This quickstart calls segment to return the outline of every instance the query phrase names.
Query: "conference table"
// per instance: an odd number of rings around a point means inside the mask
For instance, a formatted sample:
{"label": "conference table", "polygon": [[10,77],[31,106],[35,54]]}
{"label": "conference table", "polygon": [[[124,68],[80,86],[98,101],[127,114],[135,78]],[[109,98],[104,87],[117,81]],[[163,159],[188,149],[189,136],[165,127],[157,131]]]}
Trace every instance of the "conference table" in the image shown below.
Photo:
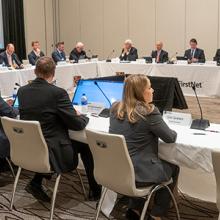
{"label": "conference table", "polygon": [[[199,96],[210,97],[215,97],[220,96],[220,67],[212,64],[190,64],[192,65],[184,64],[146,64],[136,62],[126,63],[113,63],[115,62],[108,63],[104,61],[99,61],[97,62],[89,62],[73,64],[68,63],[61,65],[57,65],[55,77],[56,81],[56,85],[61,87],[67,90],[72,90],[73,84],[73,76],[80,76],[85,79],[97,77],[107,76],[111,76],[116,74],[116,72],[123,72],[126,74],[145,74],[151,76],[174,77],[178,78],[181,87],[183,91],[184,95],[193,95],[192,85],[195,84],[197,88],[197,92]],[[34,67],[28,67],[21,70],[9,70],[6,68],[0,68],[0,86],[1,94],[5,96],[9,96],[12,94],[15,83],[19,83],[21,85],[25,85],[29,80],[33,80],[35,78],[34,71]]]}
{"label": "conference table", "polygon": [[[159,145],[159,157],[165,160],[178,165],[181,167],[180,176],[178,186],[180,190],[194,197],[207,201],[216,202],[216,186],[212,163],[211,153],[213,149],[220,149],[220,124],[212,124],[206,131],[202,131],[191,129],[187,126],[168,124],[170,128],[178,133],[176,143],[168,144],[160,140]],[[86,129],[90,129],[103,132],[108,132],[109,128],[109,118],[95,117],[88,114],[90,120],[86,128]],[[110,191],[107,196],[102,209],[103,213],[108,217],[112,210],[117,197],[116,193]],[[70,129],[69,134],[71,139],[87,143],[87,140],[85,130],[81,131],[71,131]],[[80,107],[76,106],[76,107],[80,112]]]}

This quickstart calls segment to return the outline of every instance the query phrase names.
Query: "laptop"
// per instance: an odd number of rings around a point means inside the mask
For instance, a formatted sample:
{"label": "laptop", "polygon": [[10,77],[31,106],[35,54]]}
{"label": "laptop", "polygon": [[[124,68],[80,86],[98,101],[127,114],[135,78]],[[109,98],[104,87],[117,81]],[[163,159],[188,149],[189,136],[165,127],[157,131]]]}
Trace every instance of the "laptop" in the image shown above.
{"label": "laptop", "polygon": [[91,79],[87,80],[79,80],[77,87],[72,100],[72,104],[75,105],[81,105],[81,98],[83,94],[85,94],[88,100],[88,104],[91,103],[101,103],[104,107],[106,109],[110,109],[111,106],[114,102],[122,100],[122,96],[123,92],[124,82],[116,81],[110,81],[102,80]]}

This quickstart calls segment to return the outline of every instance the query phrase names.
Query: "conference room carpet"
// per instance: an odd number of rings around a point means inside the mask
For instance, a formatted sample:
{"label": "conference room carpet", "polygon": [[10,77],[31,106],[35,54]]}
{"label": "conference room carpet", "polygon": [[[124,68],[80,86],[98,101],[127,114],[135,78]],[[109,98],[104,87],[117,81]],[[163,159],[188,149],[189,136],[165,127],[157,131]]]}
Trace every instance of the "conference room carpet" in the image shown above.
{"label": "conference room carpet", "polygon": [[[10,172],[2,173],[0,175],[0,220],[44,220],[49,219],[49,211],[50,205],[36,200],[24,190],[25,187],[31,178],[33,174],[27,171],[23,171],[20,178],[15,199],[15,209],[13,212],[9,211],[9,203],[11,196],[11,192],[13,184],[13,179]],[[64,220],[93,219],[95,211],[96,203],[85,201],[77,175],[73,172],[62,176],[57,197],[54,219],[60,219]],[[195,200],[181,195],[179,201],[179,207],[181,215],[181,219],[186,220],[208,220],[210,219],[217,220],[218,212],[215,204]],[[112,213],[113,219],[121,220],[125,219],[124,214],[127,207],[127,198],[122,197],[117,203]],[[168,216],[163,220],[176,220],[174,209],[170,209]],[[54,183],[54,179],[47,182],[47,187],[52,187]],[[83,175],[84,182],[86,183],[86,188],[88,188],[86,177]],[[99,219],[101,220],[108,219],[101,215]]]}

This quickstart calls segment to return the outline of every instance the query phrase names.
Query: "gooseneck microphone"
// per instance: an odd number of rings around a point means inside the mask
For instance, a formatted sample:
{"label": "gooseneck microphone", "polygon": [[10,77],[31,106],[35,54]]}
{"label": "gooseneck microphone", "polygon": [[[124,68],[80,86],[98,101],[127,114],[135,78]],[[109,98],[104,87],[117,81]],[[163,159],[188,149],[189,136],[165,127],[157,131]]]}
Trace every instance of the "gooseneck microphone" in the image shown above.
{"label": "gooseneck microphone", "polygon": [[200,111],[200,119],[197,119],[193,120],[190,128],[193,129],[204,130],[210,126],[209,120],[207,120],[203,119],[203,113],[202,109],[197,93],[195,83],[192,87],[193,90],[195,94],[197,101]]}
{"label": "gooseneck microphone", "polygon": [[90,55],[90,58],[94,57],[93,56],[93,54],[91,50],[89,49],[88,51]]}
{"label": "gooseneck microphone", "polygon": [[114,54],[115,50],[113,49],[109,54],[107,57],[106,62],[111,62],[111,61],[110,57]]}
{"label": "gooseneck microphone", "polygon": [[109,99],[105,93],[100,86],[99,86],[97,81],[94,81],[94,83],[101,92],[108,102],[110,106],[109,108],[110,108],[112,104],[111,103]]}
{"label": "gooseneck microphone", "polygon": [[20,84],[16,82],[15,85],[19,87],[21,87],[21,85]]}

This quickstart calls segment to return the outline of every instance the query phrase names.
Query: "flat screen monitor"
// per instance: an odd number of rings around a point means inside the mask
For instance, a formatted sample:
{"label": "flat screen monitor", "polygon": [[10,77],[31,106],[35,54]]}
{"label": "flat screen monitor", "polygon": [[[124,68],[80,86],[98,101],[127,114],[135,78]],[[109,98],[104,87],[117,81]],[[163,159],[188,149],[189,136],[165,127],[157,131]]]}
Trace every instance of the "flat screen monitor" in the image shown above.
{"label": "flat screen monitor", "polygon": [[88,99],[88,103],[102,103],[106,109],[111,107],[110,102],[111,104],[117,101],[121,101],[123,92],[124,82],[111,81],[99,80],[91,79],[93,80],[80,80],[77,85],[77,86],[72,102],[73,105],[81,105],[81,98],[84,93]]}

